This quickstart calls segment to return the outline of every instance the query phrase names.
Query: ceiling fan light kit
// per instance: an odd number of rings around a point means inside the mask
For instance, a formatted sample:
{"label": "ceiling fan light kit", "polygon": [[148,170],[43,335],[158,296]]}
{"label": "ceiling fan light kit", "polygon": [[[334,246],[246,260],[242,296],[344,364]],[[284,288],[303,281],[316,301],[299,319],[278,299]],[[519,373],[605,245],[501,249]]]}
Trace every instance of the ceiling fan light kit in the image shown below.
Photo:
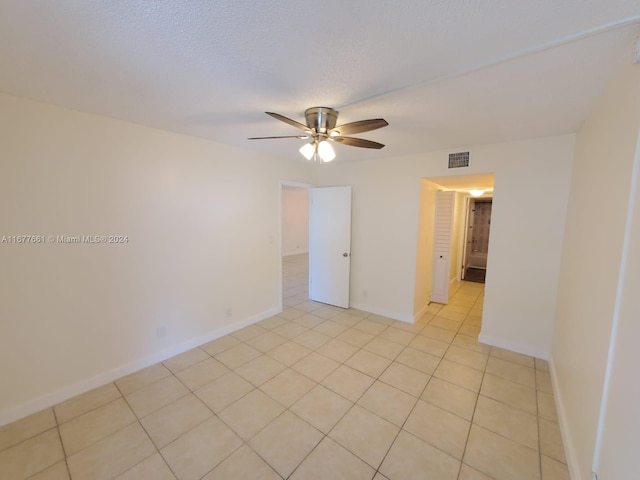
{"label": "ceiling fan light kit", "polygon": [[332,146],[330,145],[328,141],[320,141],[317,146],[318,155],[323,162],[328,162],[334,159],[336,155],[334,151]]}
{"label": "ceiling fan light kit", "polygon": [[323,140],[318,142],[316,141],[303,145],[299,150],[302,155],[308,160],[312,160],[316,161],[319,160],[324,163],[331,161],[336,157],[334,149],[327,141]]}
{"label": "ceiling fan light kit", "polygon": [[311,160],[316,152],[316,150],[313,144],[309,143],[307,143],[302,146],[299,150],[299,151],[307,160]]}
{"label": "ceiling fan light kit", "polygon": [[311,142],[302,146],[299,151],[308,160],[318,161],[324,163],[332,160],[337,156],[330,142],[338,142],[345,145],[363,148],[381,149],[385,144],[359,138],[344,136],[350,134],[366,132],[387,126],[388,122],[381,118],[358,121],[342,125],[336,126],[339,112],[329,107],[310,107],[305,112],[305,125],[296,121],[273,112],[264,112],[269,115],[292,126],[304,131],[307,135],[287,136],[252,137],[248,140],[283,138],[311,139]]}

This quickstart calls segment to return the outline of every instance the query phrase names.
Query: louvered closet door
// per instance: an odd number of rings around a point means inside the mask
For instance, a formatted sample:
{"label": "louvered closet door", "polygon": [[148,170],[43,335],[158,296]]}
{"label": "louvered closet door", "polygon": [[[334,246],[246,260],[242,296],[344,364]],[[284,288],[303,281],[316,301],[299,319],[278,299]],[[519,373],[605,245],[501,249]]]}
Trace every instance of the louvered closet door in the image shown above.
{"label": "louvered closet door", "polygon": [[449,289],[449,277],[451,257],[451,250],[453,219],[455,200],[455,191],[437,191],[436,196],[434,231],[432,286],[431,297],[430,301],[444,304],[448,303]]}

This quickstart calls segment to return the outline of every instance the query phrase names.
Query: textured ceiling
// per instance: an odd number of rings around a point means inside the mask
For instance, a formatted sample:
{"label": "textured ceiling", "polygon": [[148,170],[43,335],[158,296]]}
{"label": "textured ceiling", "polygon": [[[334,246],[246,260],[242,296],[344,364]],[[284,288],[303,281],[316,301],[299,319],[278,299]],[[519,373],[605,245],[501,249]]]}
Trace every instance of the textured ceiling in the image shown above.
{"label": "textured ceiling", "polygon": [[296,159],[301,140],[248,141],[245,137],[296,134],[294,129],[263,114],[271,110],[301,121],[306,107],[321,105],[340,109],[339,124],[375,116],[387,119],[391,126],[359,136],[388,144],[381,152],[336,145],[339,161],[375,158],[576,131],[618,66],[631,58],[640,23],[639,0],[460,0],[405,0],[398,2],[363,0],[308,2],[297,0],[265,1],[219,0],[55,1],[5,0],[0,3],[0,90],[11,94]]}

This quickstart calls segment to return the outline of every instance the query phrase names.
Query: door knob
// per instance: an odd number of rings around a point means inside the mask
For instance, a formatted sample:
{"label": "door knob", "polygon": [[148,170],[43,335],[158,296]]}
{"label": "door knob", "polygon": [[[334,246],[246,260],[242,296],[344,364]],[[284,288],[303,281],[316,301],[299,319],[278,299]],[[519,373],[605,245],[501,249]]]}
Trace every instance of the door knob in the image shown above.
{"label": "door knob", "polygon": [[344,254],[343,252],[343,257],[348,257],[349,255],[349,253],[345,252]]}

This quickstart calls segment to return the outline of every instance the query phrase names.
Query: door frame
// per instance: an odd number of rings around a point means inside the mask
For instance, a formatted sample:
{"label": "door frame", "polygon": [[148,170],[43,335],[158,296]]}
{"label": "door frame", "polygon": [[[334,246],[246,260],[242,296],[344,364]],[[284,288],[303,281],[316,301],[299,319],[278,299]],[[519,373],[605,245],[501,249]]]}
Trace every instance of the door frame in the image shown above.
{"label": "door frame", "polygon": [[466,197],[465,220],[465,225],[463,239],[462,249],[461,272],[460,277],[463,281],[465,277],[467,258],[469,254],[469,231],[472,223],[470,218],[472,213],[471,204],[473,201],[475,206],[475,198],[470,195]]}

